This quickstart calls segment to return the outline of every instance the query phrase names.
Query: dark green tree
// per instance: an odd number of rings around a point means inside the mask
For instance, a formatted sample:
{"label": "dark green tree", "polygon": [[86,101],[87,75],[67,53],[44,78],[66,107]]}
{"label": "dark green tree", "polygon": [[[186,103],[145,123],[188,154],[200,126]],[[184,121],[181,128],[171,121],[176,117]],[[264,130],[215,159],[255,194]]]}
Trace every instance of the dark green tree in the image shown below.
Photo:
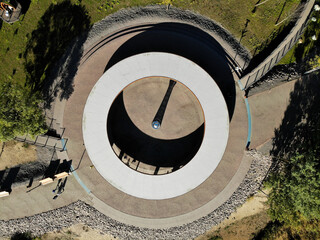
{"label": "dark green tree", "polygon": [[285,226],[289,226],[298,232],[307,230],[312,232],[317,231],[318,227],[313,226],[318,226],[320,218],[320,166],[319,155],[316,150],[311,150],[303,154],[298,154],[282,164],[281,170],[273,174],[269,181],[272,188],[268,199],[270,206],[269,213],[272,220],[281,222]]}
{"label": "dark green tree", "polygon": [[43,111],[40,107],[41,102],[39,97],[35,94],[31,94],[29,90],[22,86],[16,83],[9,81],[7,81],[0,84],[0,141],[7,141],[12,139],[17,136],[26,134],[27,133],[33,137],[37,135],[45,133],[47,128],[45,122]]}

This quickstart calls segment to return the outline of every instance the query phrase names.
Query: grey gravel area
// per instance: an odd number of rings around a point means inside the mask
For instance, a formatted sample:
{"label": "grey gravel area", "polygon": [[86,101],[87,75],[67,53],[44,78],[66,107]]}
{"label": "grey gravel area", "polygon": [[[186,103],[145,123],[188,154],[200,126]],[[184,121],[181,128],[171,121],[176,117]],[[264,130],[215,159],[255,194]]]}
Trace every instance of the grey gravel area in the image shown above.
{"label": "grey gravel area", "polygon": [[6,221],[0,221],[0,236],[9,236],[18,231],[23,232],[30,231],[35,235],[39,235],[76,224],[81,223],[105,233],[110,234],[121,239],[190,239],[202,234],[213,226],[218,224],[230,215],[234,210],[245,202],[248,197],[256,193],[259,189],[263,180],[267,173],[272,161],[271,157],[263,155],[256,151],[252,150],[245,153],[252,157],[252,162],[250,168],[243,181],[238,188],[225,203],[208,215],[197,220],[191,223],[176,227],[165,229],[155,229],[141,228],[121,223],[106,216],[101,213],[94,208],[79,200],[67,206],[57,209],[32,216],[23,218]]}
{"label": "grey gravel area", "polygon": [[255,94],[269,90],[284,83],[300,78],[302,75],[301,66],[298,66],[300,65],[293,63],[295,64],[278,65],[276,66],[269,72],[257,82],[253,84],[253,86],[249,88],[248,95],[249,96],[255,95]]}
{"label": "grey gravel area", "polygon": [[98,41],[103,36],[105,36],[117,30],[121,29],[121,26],[126,26],[128,22],[132,27],[132,25],[157,21],[158,22],[164,21],[181,22],[195,26],[207,32],[217,38],[220,38],[227,43],[223,47],[229,47],[241,57],[245,61],[249,61],[251,58],[250,52],[235,39],[233,35],[220,25],[211,19],[188,10],[184,10],[173,7],[167,8],[167,6],[161,5],[152,5],[145,7],[136,7],[123,9],[107,17],[94,25],[87,36],[87,40],[85,44],[85,47]]}

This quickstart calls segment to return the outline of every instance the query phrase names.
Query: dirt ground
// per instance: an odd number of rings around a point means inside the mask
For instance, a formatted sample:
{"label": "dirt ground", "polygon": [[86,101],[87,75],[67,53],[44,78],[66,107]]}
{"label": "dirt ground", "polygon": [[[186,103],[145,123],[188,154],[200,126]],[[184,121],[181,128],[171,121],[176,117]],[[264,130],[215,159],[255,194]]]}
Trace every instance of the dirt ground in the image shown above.
{"label": "dirt ground", "polygon": [[0,143],[0,170],[3,170],[7,168],[10,168],[19,164],[21,164],[36,161],[37,159],[36,146],[30,145],[24,145],[23,143],[14,141],[10,141],[5,143],[1,142]]}
{"label": "dirt ground", "polygon": [[207,240],[214,236],[219,236],[223,239],[230,240],[248,240],[252,238],[254,233],[256,233],[266,225],[270,220],[266,212],[267,208],[266,202],[267,200],[267,196],[260,192],[250,198],[240,207],[226,219],[218,225],[214,227],[204,234],[199,236],[194,240]]}
{"label": "dirt ground", "polygon": [[[95,230],[91,228],[81,224],[77,224],[72,226],[68,228],[64,228],[59,231],[51,232],[45,234],[41,236],[41,240],[119,240],[119,239],[107,234],[101,233],[97,230]],[[0,236],[0,240],[8,240],[11,238],[1,238]]]}
{"label": "dirt ground", "polygon": [[58,239],[73,240],[112,240],[119,239],[107,234],[101,233],[97,230],[91,228],[81,224],[77,224],[68,228],[65,228],[61,230],[60,231],[47,233],[41,236],[41,240],[54,240]]}

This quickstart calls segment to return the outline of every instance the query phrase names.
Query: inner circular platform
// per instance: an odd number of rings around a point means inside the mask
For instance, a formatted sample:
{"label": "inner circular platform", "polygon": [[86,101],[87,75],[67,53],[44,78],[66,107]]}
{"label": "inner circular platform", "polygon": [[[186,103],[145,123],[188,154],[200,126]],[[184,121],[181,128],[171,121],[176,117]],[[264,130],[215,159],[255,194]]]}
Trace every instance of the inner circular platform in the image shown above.
{"label": "inner circular platform", "polygon": [[[125,108],[127,113],[134,125],[144,133],[152,137],[159,139],[164,139],[169,140],[184,137],[197,130],[204,122],[204,114],[200,104],[193,92],[180,82],[166,77],[148,77],[136,81],[126,87],[123,91],[123,99]],[[168,103],[166,107],[164,116],[161,122],[161,127],[155,128],[152,127],[152,123],[157,112],[167,92],[170,80],[176,83],[173,88],[172,93],[170,94]]]}
{"label": "inner circular platform", "polygon": [[108,138],[116,156],[127,166],[134,170],[145,174],[156,175],[168,174],[180,169],[190,161],[195,155],[199,149],[203,140],[205,127],[204,122],[204,114],[201,106],[197,98],[186,86],[179,82],[166,77],[147,77],[133,82],[123,89],[113,102],[108,114],[107,127]]}
{"label": "inner circular platform", "polygon": [[[145,199],[164,199],[173,198],[186,193],[197,187],[210,176],[218,165],[224,153],[227,144],[229,132],[229,121],[228,110],[223,96],[218,86],[206,71],[188,59],[173,54],[154,52],[150,52],[129,57],[119,62],[106,71],[93,88],[88,97],[83,114],[83,138],[89,157],[101,175],[113,186],[130,195]],[[153,176],[139,173],[124,165],[115,155],[106,133],[108,129],[107,124],[107,116],[116,96],[128,85],[138,79],[155,76],[161,76],[173,78],[185,85],[193,92],[201,104],[206,120],[206,125],[202,144],[193,159],[180,169],[169,174]],[[153,151],[153,145],[149,147],[148,151]]]}

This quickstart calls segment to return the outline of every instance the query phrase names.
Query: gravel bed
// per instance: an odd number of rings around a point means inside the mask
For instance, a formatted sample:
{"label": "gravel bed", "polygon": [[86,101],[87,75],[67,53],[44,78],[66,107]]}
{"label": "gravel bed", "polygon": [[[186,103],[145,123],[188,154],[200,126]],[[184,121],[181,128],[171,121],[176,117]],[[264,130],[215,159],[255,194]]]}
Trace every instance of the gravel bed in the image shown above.
{"label": "gravel bed", "polygon": [[188,10],[184,10],[170,6],[170,9],[163,5],[151,5],[146,7],[136,7],[123,9],[107,17],[94,25],[87,36],[87,40],[84,46],[86,47],[98,41],[100,38],[120,29],[122,28],[120,27],[127,26],[129,22],[131,26],[137,24],[152,22],[170,21],[175,22],[183,22],[197,27],[207,32],[215,37],[221,38],[225,43],[224,48],[230,47],[235,52],[245,61],[249,61],[251,58],[249,51],[234,38],[234,36],[220,25],[211,19]]}
{"label": "gravel bed", "polygon": [[257,82],[252,85],[249,89],[248,94],[248,96],[251,96],[261,92],[269,90],[284,83],[300,78],[302,75],[301,66],[297,65],[299,64],[293,63],[295,64],[277,65],[269,72]]}
{"label": "gravel bed", "polygon": [[252,150],[247,152],[252,158],[252,162],[250,168],[243,181],[238,188],[227,201],[218,208],[208,215],[197,220],[191,223],[176,227],[165,229],[155,229],[141,228],[121,223],[110,218],[101,213],[94,208],[79,200],[67,206],[32,216],[23,218],[5,221],[0,221],[0,236],[9,236],[18,231],[23,232],[30,231],[35,235],[40,235],[49,232],[58,230],[65,227],[80,223],[105,233],[110,234],[121,239],[190,239],[202,234],[213,226],[218,224],[230,215],[234,210],[245,202],[247,198],[257,192],[272,162],[271,157],[263,155],[256,151]]}

